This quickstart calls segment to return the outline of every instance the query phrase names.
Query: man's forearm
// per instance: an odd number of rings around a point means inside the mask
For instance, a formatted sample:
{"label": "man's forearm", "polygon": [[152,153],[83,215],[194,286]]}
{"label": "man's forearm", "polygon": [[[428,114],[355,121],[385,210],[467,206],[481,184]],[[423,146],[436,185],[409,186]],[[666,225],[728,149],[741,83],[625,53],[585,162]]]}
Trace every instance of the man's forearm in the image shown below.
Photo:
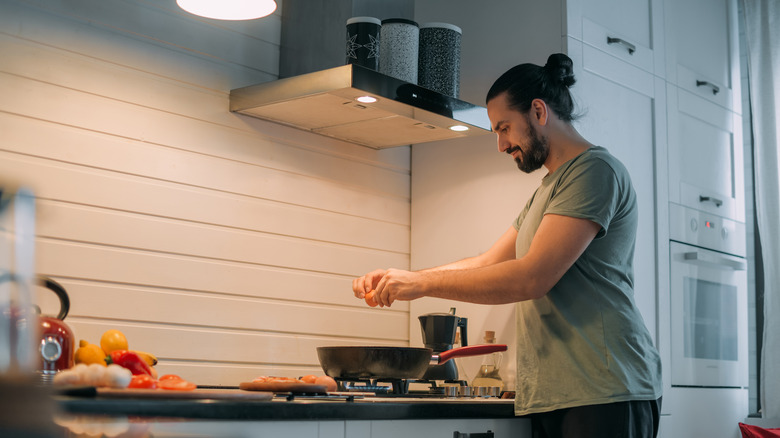
{"label": "man's forearm", "polygon": [[532,281],[533,275],[523,275],[525,266],[522,260],[512,260],[496,264],[472,268],[458,269],[438,269],[421,272],[425,276],[424,285],[424,294],[428,296],[481,304],[504,304],[538,298],[546,293],[545,285],[538,284]]}

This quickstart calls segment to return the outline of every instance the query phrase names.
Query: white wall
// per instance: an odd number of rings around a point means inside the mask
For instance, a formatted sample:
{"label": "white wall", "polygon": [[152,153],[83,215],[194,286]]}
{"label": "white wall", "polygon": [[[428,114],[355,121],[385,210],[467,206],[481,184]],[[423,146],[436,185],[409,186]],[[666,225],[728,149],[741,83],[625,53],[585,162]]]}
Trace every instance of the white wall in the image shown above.
{"label": "white wall", "polygon": [[[402,304],[389,309],[371,309],[351,296],[350,278],[376,266],[410,266],[410,148],[376,151],[229,113],[228,94],[231,89],[277,78],[281,12],[253,22],[221,22],[196,18],[178,9],[174,0],[5,0],[0,3],[0,171],[1,179],[30,185],[38,195],[37,271],[64,284],[73,303],[66,321],[80,338],[95,343],[106,329],[118,328],[128,336],[131,349],[147,350],[160,356],[160,373],[175,372],[198,383],[232,385],[262,374],[294,376],[321,371],[316,356],[316,345],[408,345],[408,305]],[[44,313],[56,313],[54,294],[38,291]]]}

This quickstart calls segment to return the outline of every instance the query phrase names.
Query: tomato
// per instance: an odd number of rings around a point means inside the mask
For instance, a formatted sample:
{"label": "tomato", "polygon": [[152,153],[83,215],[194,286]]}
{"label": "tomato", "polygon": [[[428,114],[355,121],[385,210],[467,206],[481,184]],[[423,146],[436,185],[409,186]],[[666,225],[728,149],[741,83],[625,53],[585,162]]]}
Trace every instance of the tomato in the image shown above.
{"label": "tomato", "polygon": [[190,391],[196,389],[197,385],[191,382],[181,379],[172,379],[168,379],[159,381],[158,386],[160,389],[169,390]]}
{"label": "tomato", "polygon": [[307,375],[300,378],[300,379],[303,383],[312,384],[316,382],[317,376],[315,375]]}
{"label": "tomato", "polygon": [[366,303],[371,307],[375,307],[379,304],[374,300],[374,296],[376,292],[376,290],[372,290],[366,294],[364,298]]}
{"label": "tomato", "polygon": [[162,376],[157,380],[161,382],[167,380],[183,380],[180,376],[171,374],[167,374]]}
{"label": "tomato", "polygon": [[129,388],[155,389],[158,383],[150,375],[146,374],[139,374],[137,375],[133,375],[130,383],[127,388]]}

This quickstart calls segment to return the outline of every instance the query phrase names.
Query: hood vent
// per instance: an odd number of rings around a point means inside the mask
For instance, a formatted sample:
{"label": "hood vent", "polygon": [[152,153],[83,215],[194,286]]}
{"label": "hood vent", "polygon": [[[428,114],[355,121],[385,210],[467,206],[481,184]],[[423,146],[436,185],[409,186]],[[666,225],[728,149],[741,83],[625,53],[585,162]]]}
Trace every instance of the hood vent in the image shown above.
{"label": "hood vent", "polygon": [[[230,95],[230,110],[243,114],[377,149],[485,134],[491,131],[486,109],[382,74],[370,69],[352,64],[233,90]],[[356,99],[365,96],[375,98],[375,102],[363,103]]]}

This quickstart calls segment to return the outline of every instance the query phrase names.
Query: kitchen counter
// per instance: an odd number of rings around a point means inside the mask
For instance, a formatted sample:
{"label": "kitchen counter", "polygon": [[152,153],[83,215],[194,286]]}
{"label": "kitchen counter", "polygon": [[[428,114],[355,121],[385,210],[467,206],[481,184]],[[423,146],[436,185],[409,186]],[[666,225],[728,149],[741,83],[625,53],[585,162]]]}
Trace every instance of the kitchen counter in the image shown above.
{"label": "kitchen counter", "polygon": [[492,398],[451,398],[399,398],[377,397],[354,398],[350,401],[344,397],[329,399],[297,397],[289,401],[284,397],[277,397],[269,401],[223,400],[200,399],[196,400],[143,399],[90,397],[56,396],[57,401],[61,410],[68,413],[165,417],[200,419],[245,420],[346,420],[350,419],[373,420],[469,418],[514,418],[513,400]]}
{"label": "kitchen counter", "polygon": [[322,438],[379,438],[401,436],[455,436],[530,437],[530,421],[514,416],[512,399],[414,398],[366,397],[325,399],[297,397],[290,400],[280,395],[269,401],[197,399],[193,400],[147,399],[70,396],[60,395],[55,397],[60,412],[55,417],[55,423],[69,430],[69,436],[169,437],[276,437],[280,436]]}

